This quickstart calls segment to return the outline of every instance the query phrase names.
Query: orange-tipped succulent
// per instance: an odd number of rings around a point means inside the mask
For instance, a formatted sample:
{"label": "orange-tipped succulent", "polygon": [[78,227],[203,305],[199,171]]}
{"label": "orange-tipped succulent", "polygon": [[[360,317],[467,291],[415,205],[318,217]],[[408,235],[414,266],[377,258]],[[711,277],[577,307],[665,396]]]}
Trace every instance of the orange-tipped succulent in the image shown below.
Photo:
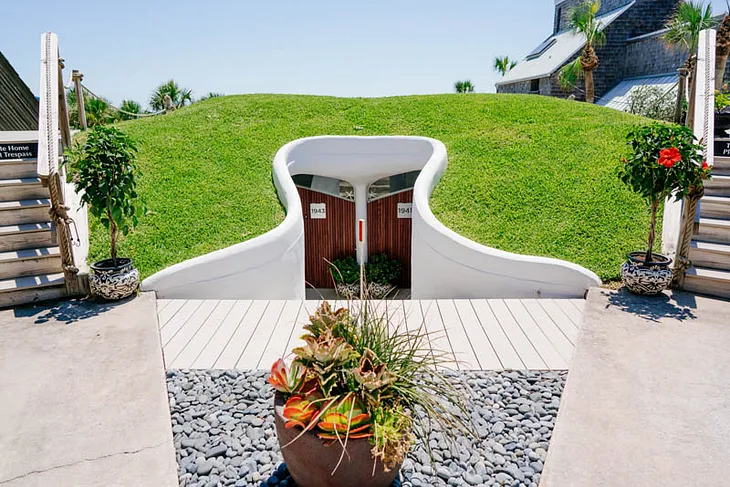
{"label": "orange-tipped succulent", "polygon": [[346,438],[352,439],[365,438],[372,436],[370,429],[370,415],[366,413],[362,404],[354,395],[348,395],[335,406],[329,407],[321,416],[317,425],[322,432],[318,433],[318,436],[323,439],[333,440],[338,439],[344,440]]}
{"label": "orange-tipped succulent", "polygon": [[280,392],[290,394],[295,394],[301,392],[306,383],[308,370],[298,361],[294,360],[288,369],[284,361],[281,358],[272,365],[271,372],[268,380],[274,389]]}
{"label": "orange-tipped succulent", "polygon": [[314,423],[310,424],[311,420],[319,411],[319,406],[317,401],[322,398],[315,388],[303,397],[299,396],[292,396],[285,404],[282,414],[287,421],[284,426],[288,429],[299,426],[305,429],[313,429]]}

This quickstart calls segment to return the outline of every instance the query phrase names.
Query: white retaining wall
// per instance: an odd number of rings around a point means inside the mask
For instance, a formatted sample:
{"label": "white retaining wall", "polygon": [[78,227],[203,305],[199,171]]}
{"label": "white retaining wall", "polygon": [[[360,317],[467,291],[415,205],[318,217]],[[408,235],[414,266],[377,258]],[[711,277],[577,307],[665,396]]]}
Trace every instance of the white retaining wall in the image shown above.
{"label": "white retaining wall", "polygon": [[437,140],[421,137],[356,137],[325,136],[300,139],[287,144],[276,153],[273,166],[274,182],[287,213],[284,222],[275,229],[254,239],[167,268],[143,281],[143,290],[155,290],[160,298],[270,299],[303,299],[305,293],[303,223],[301,202],[291,175],[310,174],[341,179],[351,183],[356,192],[358,218],[364,218],[366,190],[369,184],[383,177],[415,170],[422,170],[413,190],[412,293],[414,298],[537,297],[582,297],[589,287],[599,285],[600,281],[594,273],[575,264],[555,259],[517,255],[480,245],[449,230],[434,217],[428,205],[430,194],[446,168],[447,158],[445,146]]}

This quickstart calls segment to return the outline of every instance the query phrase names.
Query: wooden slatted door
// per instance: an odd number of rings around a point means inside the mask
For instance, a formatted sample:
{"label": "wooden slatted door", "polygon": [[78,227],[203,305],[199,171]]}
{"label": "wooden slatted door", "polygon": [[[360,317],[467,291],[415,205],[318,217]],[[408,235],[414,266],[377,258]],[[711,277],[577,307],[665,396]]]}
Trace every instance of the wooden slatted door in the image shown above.
{"label": "wooden slatted door", "polygon": [[355,206],[354,202],[305,188],[297,187],[299,192],[303,207],[305,247],[305,279],[308,284],[317,288],[330,288],[334,286],[327,262],[355,254],[356,250],[355,231]]}
{"label": "wooden slatted door", "polygon": [[369,202],[367,210],[368,234],[368,252],[370,256],[383,253],[400,261],[402,268],[401,278],[397,285],[409,289],[411,281],[411,243],[412,233],[411,216],[412,190],[407,190]]}

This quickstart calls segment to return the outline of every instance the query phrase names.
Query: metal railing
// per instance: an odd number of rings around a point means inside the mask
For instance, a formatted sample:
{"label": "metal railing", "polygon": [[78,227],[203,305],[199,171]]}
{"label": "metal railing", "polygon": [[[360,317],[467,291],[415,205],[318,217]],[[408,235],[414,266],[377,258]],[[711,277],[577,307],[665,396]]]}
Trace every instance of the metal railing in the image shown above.
{"label": "metal railing", "polygon": [[49,188],[51,207],[49,211],[54,227],[54,236],[59,247],[66,287],[67,295],[77,295],[83,293],[84,286],[79,276],[79,269],[74,261],[73,244],[70,227],[74,223],[67,213],[69,209],[64,202],[64,170],[61,164],[65,147],[71,146],[71,134],[62,71],[64,67],[63,60],[59,55],[58,38],[56,34],[48,32],[41,35],[41,69],[37,172],[44,186]]}

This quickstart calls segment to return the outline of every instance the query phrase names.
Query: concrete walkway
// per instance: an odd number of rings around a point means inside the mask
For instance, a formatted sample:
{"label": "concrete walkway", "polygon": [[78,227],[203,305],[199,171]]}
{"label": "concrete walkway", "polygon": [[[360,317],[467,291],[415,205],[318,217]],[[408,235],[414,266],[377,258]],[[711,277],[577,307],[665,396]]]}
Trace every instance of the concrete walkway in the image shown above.
{"label": "concrete walkway", "polygon": [[540,485],[544,487],[646,487],[727,486],[730,455],[730,302],[677,293],[651,298],[641,298],[626,293],[592,289],[587,300],[582,331],[578,341]]}
{"label": "concrete walkway", "polygon": [[177,486],[176,466],[166,388],[166,379],[158,330],[154,295],[144,294],[118,304],[94,304],[76,301],[0,311],[0,486],[24,487],[29,486],[79,487],[90,486]]}

